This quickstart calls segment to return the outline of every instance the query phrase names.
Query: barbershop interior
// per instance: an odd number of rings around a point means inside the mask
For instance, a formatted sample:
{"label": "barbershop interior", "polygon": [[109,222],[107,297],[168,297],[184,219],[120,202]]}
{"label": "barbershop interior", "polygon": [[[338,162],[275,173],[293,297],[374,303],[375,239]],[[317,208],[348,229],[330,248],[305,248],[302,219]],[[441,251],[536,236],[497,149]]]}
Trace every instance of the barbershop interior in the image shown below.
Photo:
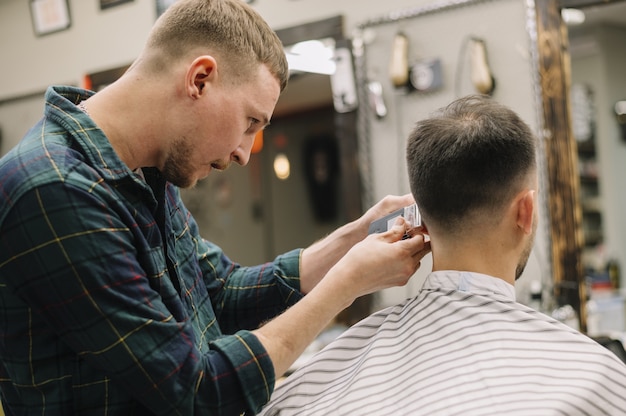
{"label": "barbershop interior", "polygon": [[[243,265],[259,264],[293,248],[307,246],[360,215],[386,195],[410,193],[405,156],[406,139],[415,121],[458,97],[473,93],[486,94],[515,110],[532,128],[539,139],[540,219],[535,242],[525,270],[515,287],[517,301],[536,309],[592,337],[626,361],[626,193],[624,189],[626,167],[626,1],[588,0],[351,0],[247,0],[275,30],[284,45],[290,68],[289,84],[280,96],[269,126],[257,134],[248,165],[212,173],[192,188],[180,190],[204,237],[222,247],[229,257]],[[2,60],[0,83],[0,155],[6,154],[41,117],[46,86],[58,84],[73,85],[99,91],[120,76],[136,58],[154,21],[176,0],[0,0],[0,49]],[[358,299],[337,317],[334,322],[300,358],[304,361],[344,330],[370,314],[414,295],[432,266],[429,256],[406,286],[387,289]]]}

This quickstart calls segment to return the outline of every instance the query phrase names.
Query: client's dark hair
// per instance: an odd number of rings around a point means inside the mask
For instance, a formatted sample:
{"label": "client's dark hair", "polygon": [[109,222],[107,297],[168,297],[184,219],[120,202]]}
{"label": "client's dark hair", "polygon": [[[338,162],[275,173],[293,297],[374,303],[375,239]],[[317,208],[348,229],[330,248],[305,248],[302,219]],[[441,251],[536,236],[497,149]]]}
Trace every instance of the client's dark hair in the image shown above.
{"label": "client's dark hair", "polygon": [[438,111],[431,117],[418,122],[409,137],[407,148],[407,162],[411,189],[427,226],[430,222],[447,231],[454,231],[474,213],[494,213],[518,191],[529,173],[536,169],[536,139],[528,126],[516,113],[487,96],[473,95],[458,99]]}

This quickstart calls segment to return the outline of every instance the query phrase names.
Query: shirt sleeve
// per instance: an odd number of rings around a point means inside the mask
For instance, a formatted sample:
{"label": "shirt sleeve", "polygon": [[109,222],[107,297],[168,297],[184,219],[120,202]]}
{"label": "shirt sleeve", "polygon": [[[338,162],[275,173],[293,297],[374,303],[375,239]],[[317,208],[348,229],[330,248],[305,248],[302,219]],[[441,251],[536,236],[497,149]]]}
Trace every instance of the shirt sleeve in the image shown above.
{"label": "shirt sleeve", "polygon": [[279,256],[272,262],[252,267],[241,267],[229,259],[219,247],[203,239],[202,244],[202,254],[199,259],[200,264],[205,266],[206,282],[217,318],[223,333],[233,333],[241,329],[255,329],[301,299],[299,273],[301,250],[297,249]]}
{"label": "shirt sleeve", "polygon": [[[0,271],[3,308],[10,313],[8,331],[17,337],[11,348],[3,350],[3,360],[22,367],[24,373],[15,372],[14,384],[24,383],[47,400],[58,400],[61,382],[80,375],[65,367],[68,361],[85,363],[89,370],[83,369],[73,391],[99,388],[111,380],[154,414],[236,414],[249,409],[254,411],[268,401],[273,388],[274,378],[272,363],[263,347],[253,334],[244,330],[225,336],[218,336],[204,348],[197,334],[206,329],[192,327],[198,323],[175,308],[184,309],[173,286],[167,282],[162,251],[136,243],[142,238],[156,231],[143,229],[136,210],[129,210],[114,198],[106,199],[99,192],[115,192],[111,189],[95,192],[100,184],[72,184],[57,182],[35,188],[13,201],[0,226],[1,244]],[[272,280],[281,273],[294,274],[297,262],[293,253],[277,259],[272,271],[259,274]],[[230,275],[222,289],[245,284],[250,276],[258,276],[261,269],[240,269]],[[216,308],[237,328],[239,318],[231,318],[235,306]],[[230,303],[234,296],[223,290],[223,295],[218,295],[218,303]],[[39,333],[23,327],[34,325],[48,330]],[[285,284],[288,293],[293,293],[297,283]],[[202,242],[209,252],[220,252],[207,243]],[[27,369],[39,364],[38,371],[34,374]],[[210,257],[216,254],[200,254],[199,258]]]}
{"label": "shirt sleeve", "polygon": [[[195,274],[194,267],[199,267],[222,333],[231,334],[243,329],[256,329],[263,323],[279,314],[303,297],[300,291],[300,264],[302,249],[296,249],[278,256],[271,262],[251,267],[243,267],[228,257],[220,247],[202,238],[195,220],[182,201],[179,189],[170,184],[167,188],[167,198],[171,207],[170,226],[174,233],[171,239],[176,241],[177,259],[177,268],[187,276]],[[196,261],[191,266],[185,262],[191,253],[195,253]],[[187,241],[191,242],[190,247],[186,247]]]}

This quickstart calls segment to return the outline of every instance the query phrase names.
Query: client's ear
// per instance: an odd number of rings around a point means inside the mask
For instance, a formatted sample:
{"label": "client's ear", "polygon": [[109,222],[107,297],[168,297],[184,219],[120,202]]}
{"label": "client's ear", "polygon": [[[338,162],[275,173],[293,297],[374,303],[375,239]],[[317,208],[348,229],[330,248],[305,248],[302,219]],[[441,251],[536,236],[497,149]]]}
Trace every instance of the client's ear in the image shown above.
{"label": "client's ear", "polygon": [[519,195],[518,196],[516,205],[517,207],[517,225],[527,234],[531,234],[533,230],[534,211],[536,206],[535,202],[536,196],[536,190],[526,190]]}

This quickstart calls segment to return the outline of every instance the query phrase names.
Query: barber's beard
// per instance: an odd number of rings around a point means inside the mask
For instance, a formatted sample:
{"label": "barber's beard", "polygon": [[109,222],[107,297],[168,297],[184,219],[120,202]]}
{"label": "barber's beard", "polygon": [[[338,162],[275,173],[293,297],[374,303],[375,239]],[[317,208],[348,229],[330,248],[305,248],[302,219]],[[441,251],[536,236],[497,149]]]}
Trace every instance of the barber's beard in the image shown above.
{"label": "barber's beard", "polygon": [[515,280],[519,279],[524,271],[527,264],[527,262],[529,258],[531,250],[527,250],[529,251],[524,251],[523,256],[518,264],[516,268],[515,276]]}
{"label": "barber's beard", "polygon": [[197,181],[193,177],[193,169],[191,163],[191,156],[193,151],[185,139],[178,139],[172,145],[169,154],[164,164],[162,172],[165,179],[175,185],[181,188],[189,188],[194,187]]}

